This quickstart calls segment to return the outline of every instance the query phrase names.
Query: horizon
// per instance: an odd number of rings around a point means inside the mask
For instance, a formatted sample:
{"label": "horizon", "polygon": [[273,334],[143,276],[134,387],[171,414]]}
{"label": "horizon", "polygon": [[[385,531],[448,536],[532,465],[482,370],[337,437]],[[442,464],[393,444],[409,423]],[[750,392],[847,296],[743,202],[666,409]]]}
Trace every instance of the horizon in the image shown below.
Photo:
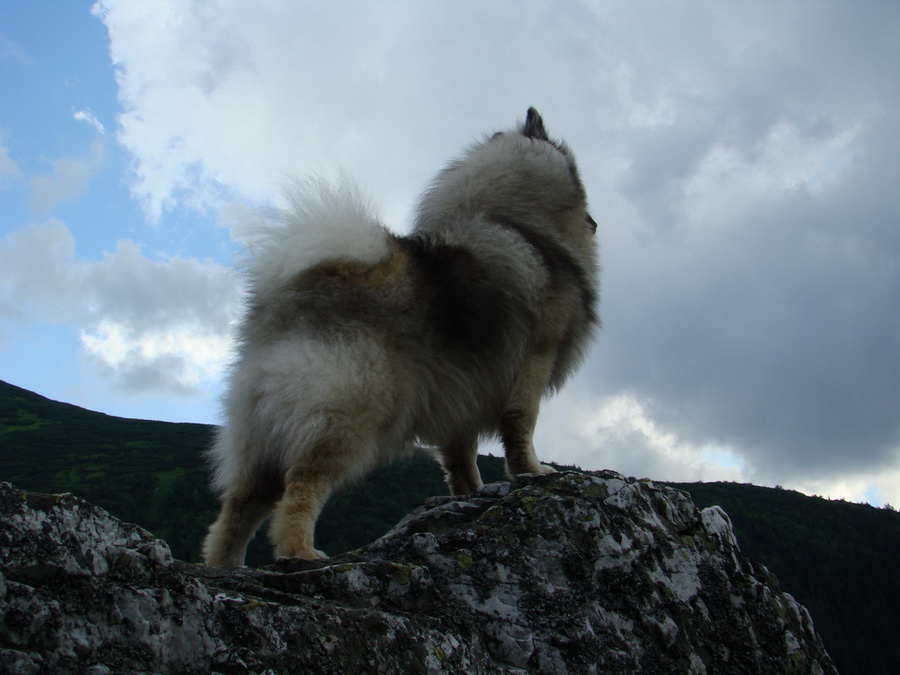
{"label": "horizon", "polygon": [[[835,498],[825,495],[811,494],[778,485],[771,486],[732,480],[694,481],[671,481],[654,478],[650,476],[626,476],[640,480],[647,479],[654,483],[671,485],[710,484],[732,484],[748,486],[771,490],[783,490],[807,497],[871,507],[882,510],[897,511],[896,507],[888,503],[881,505],[874,505],[865,501],[851,501],[841,497]],[[134,421],[167,424],[188,424],[202,426],[219,426],[215,424],[188,421],[174,422],[163,420],[142,418],[124,417],[109,414],[102,411],[85,408],[69,402],[56,400],[6,381],[0,380],[2,384],[31,393],[59,405],[75,407],[86,412],[127,421]],[[575,464],[553,463],[562,468],[571,468],[579,472],[586,471],[601,471],[602,469],[586,469]],[[502,448],[499,448],[499,454],[480,450],[478,455],[503,460]],[[402,462],[410,457],[401,456],[386,460],[385,465],[394,462]],[[427,451],[418,454],[428,455]]]}

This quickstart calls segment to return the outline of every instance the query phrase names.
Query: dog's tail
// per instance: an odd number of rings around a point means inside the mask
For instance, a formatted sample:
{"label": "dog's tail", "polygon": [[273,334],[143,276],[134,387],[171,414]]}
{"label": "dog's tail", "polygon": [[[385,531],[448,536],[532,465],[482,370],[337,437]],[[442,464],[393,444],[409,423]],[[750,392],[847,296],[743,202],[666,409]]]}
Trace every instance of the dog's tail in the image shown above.
{"label": "dog's tail", "polygon": [[247,265],[253,291],[263,295],[274,292],[291,282],[301,272],[330,261],[358,262],[374,265],[386,259],[390,254],[390,233],[376,217],[368,201],[352,183],[345,178],[332,182],[319,179],[296,180],[284,190],[290,208],[276,212],[276,217],[253,234],[248,245],[250,254]]}

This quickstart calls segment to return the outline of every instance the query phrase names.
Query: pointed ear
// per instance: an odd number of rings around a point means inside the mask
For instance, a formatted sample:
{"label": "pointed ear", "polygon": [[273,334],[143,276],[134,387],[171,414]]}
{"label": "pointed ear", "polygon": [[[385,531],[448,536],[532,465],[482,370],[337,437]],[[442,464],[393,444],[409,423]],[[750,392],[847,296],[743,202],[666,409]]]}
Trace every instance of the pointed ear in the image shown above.
{"label": "pointed ear", "polygon": [[538,112],[534,107],[530,107],[526,114],[526,118],[523,130],[523,135],[529,138],[541,140],[550,140],[545,129],[543,120]]}

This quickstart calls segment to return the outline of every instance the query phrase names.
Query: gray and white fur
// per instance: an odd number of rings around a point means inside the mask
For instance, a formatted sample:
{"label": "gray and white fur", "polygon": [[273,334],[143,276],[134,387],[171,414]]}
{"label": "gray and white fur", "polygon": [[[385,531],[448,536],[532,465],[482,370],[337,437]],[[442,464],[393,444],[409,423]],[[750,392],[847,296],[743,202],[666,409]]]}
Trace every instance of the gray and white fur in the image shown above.
{"label": "gray and white fur", "polygon": [[314,548],[313,533],[319,512],[333,490],[361,476],[378,463],[419,446],[434,447],[453,494],[468,494],[482,485],[476,462],[479,437],[500,436],[509,475],[554,471],[537,460],[532,440],[541,397],[559,388],[583,358],[597,324],[596,225],[588,213],[585,193],[571,152],[564,143],[550,139],[539,114],[532,107],[522,125],[474,144],[439,174],[421,198],[412,234],[398,237],[381,225],[351,186],[310,183],[291,192],[291,208],[259,238],[250,258],[250,302],[239,332],[239,354],[224,403],[227,420],[211,451],[214,484],[223,506],[204,543],[204,558],[209,565],[242,565],[247,543],[263,520],[274,512],[270,532],[277,556],[324,557]]}

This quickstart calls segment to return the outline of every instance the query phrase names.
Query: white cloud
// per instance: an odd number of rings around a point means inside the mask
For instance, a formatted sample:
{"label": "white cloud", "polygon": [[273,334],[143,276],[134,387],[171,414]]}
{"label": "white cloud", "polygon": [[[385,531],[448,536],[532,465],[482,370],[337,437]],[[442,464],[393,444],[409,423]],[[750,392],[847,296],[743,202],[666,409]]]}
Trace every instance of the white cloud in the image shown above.
{"label": "white cloud", "polygon": [[265,230],[267,226],[271,225],[271,219],[275,214],[266,211],[257,207],[253,207],[240,200],[232,200],[221,208],[218,212],[218,225],[228,230],[231,239],[246,245],[253,242],[259,232]]}
{"label": "white cloud", "polygon": [[888,463],[874,471],[858,472],[821,479],[794,479],[784,486],[809,494],[813,494],[832,499],[844,499],[858,503],[867,502],[880,506],[886,503],[896,507],[900,500],[900,469],[895,458],[894,462]]}
{"label": "white cloud", "polygon": [[749,147],[714,145],[698,163],[693,174],[684,181],[684,221],[694,227],[720,226],[723,221],[732,221],[740,214],[752,214],[759,206],[761,201],[768,201],[785,193],[802,192],[816,198],[852,169],[854,146],[861,129],[859,121],[847,128],[832,129],[826,134],[810,135],[808,131],[784,121],[775,125],[761,142]]}
{"label": "white cloud", "polygon": [[[900,59],[894,28],[900,8],[886,3],[797,2],[660,4],[655,2],[485,3],[469,6],[436,3],[247,3],[228,1],[134,3],[104,0],[95,9],[109,30],[122,108],[117,137],[134,159],[133,189],[153,219],[172,207],[223,208],[220,219],[238,237],[242,204],[274,201],[286,175],[345,168],[397,228],[428,178],[469,139],[509,124],[532,103],[576,151],[601,231],[604,332],[577,385],[576,415],[551,403],[540,436],[555,460],[681,479],[741,476],[770,484],[839,485],[841,490],[880,489],[896,503],[899,429],[895,407],[900,397],[900,286],[897,187],[900,140],[895,65]],[[89,333],[112,346],[118,333],[95,324]]]}
{"label": "white cloud", "polygon": [[583,468],[612,468],[628,475],[671,481],[720,480],[737,480],[747,474],[741,455],[728,447],[696,445],[680,437],[676,430],[665,427],[647,408],[636,396],[627,392],[609,396],[598,396],[583,388],[584,382],[565,391],[545,404],[535,441],[542,459],[574,464]]}
{"label": "white cloud", "polygon": [[21,173],[16,162],[9,156],[8,148],[4,145],[0,143],[0,186],[7,180],[5,179],[15,178],[21,175]]}
{"label": "white cloud", "polygon": [[19,44],[4,34],[0,33],[0,59],[16,61],[19,65],[29,66],[32,62],[32,59],[26,50]]}
{"label": "white cloud", "polygon": [[0,246],[0,317],[10,321],[36,321],[65,322],[78,329],[86,356],[121,389],[133,392],[163,391],[196,394],[220,377],[229,357],[229,330],[239,309],[240,284],[235,274],[213,263],[180,258],[154,261],[145,257],[133,241],[120,241],[117,249],[99,261],[78,260],[75,255],[75,239],[67,227],[57,220],[13,232]]}
{"label": "white cloud", "polygon": [[[165,2],[149,6],[112,0],[99,3],[97,11],[109,29],[113,59],[119,72],[119,96],[123,109],[117,138],[135,156],[135,192],[153,219],[189,193],[201,203],[239,195],[257,202],[276,198],[285,175],[331,170],[339,164],[361,180],[364,190],[405,199],[407,209],[427,179],[461,144],[498,126],[510,126],[532,103],[567,110],[572,92],[559,90],[558,80],[569,81],[569,63],[555,47],[567,38],[566,14],[540,1],[506,6],[485,3],[462,10],[448,6],[416,3],[352,3],[322,6],[307,3]],[[496,35],[500,28],[508,38],[503,49],[497,48]]]}
{"label": "white cloud", "polygon": [[86,155],[82,157],[62,157],[51,161],[52,172],[46,175],[36,176],[31,179],[32,194],[31,203],[33,210],[39,214],[48,214],[60,201],[70,201],[84,193],[90,180],[104,160],[105,148],[102,141],[98,139],[92,143]]}
{"label": "white cloud", "polygon": [[628,475],[669,482],[723,481],[748,482],[772,487],[779,486],[829,498],[877,504],[900,504],[900,464],[897,451],[884,458],[879,465],[834,471],[787,472],[777,470],[768,472],[748,464],[745,451],[728,445],[697,444],[680,435],[680,424],[676,421],[666,427],[664,411],[652,411],[653,401],[641,403],[634,394],[625,393],[603,398],[591,394],[581,381],[544,404],[536,436],[536,445],[540,459],[592,469],[611,468]]}
{"label": "white cloud", "polygon": [[92,330],[82,330],[81,341],[87,354],[119,387],[131,391],[148,391],[159,390],[190,394],[200,393],[205,385],[221,377],[224,365],[231,360],[230,341],[227,333],[210,331],[208,327],[193,325],[164,324],[158,327],[139,330],[127,322],[101,319]]}
{"label": "white cloud", "polygon": [[92,127],[101,134],[105,134],[105,127],[90,110],[84,109],[86,110],[79,110],[73,113],[73,118],[77,121],[86,123]]}

